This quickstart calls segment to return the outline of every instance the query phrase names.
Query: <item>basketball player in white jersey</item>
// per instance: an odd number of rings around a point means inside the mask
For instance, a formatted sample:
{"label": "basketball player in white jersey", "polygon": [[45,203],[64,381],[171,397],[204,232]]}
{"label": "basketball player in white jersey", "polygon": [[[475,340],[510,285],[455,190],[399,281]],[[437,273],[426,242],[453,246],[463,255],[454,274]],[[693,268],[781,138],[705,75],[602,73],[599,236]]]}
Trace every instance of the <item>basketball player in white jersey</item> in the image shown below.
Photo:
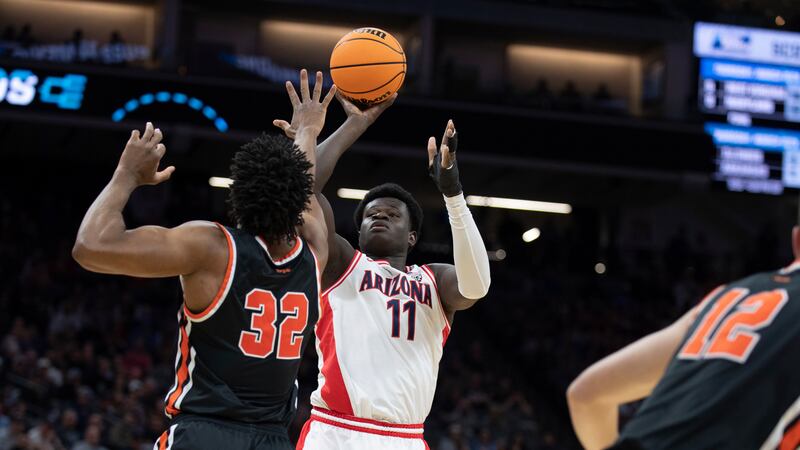
{"label": "basketball player in white jersey", "polygon": [[[379,450],[383,449],[424,450],[428,447],[423,438],[423,424],[432,404],[442,352],[456,311],[467,309],[487,294],[490,282],[489,262],[485,246],[462,193],[456,162],[457,131],[450,120],[438,150],[433,136],[428,141],[429,173],[444,197],[453,235],[454,264],[406,265],[407,256],[418,240],[423,212],[411,194],[395,184],[384,184],[369,191],[356,210],[355,221],[359,230],[359,249],[354,249],[344,238],[335,234],[333,213],[326,199],[319,195],[329,231],[329,260],[322,277],[320,317],[316,330],[319,367],[318,389],[310,397],[313,409],[296,448],[307,450]],[[318,147],[316,188],[320,191],[329,178],[340,156],[395,99],[363,112],[339,96],[348,116],[346,123]],[[292,137],[294,130],[292,124],[277,120],[273,123]]]}

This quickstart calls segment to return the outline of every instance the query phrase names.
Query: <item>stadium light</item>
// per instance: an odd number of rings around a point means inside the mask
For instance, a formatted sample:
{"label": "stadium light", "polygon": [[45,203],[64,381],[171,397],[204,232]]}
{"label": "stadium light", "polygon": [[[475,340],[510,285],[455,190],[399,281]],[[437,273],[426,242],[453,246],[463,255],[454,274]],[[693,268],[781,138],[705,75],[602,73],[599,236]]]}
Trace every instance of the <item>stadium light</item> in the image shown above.
{"label": "stadium light", "polygon": [[527,200],[492,197],[470,195],[466,199],[468,205],[473,206],[519,210],[563,214],[569,214],[573,211],[570,204],[561,203]]}
{"label": "stadium light", "polygon": [[535,227],[531,229],[530,229],[523,233],[522,238],[524,242],[528,243],[532,242],[540,237],[541,233],[539,229]]}
{"label": "stadium light", "polygon": [[209,185],[213,187],[220,188],[229,188],[233,181],[231,178],[221,177],[210,177],[208,181]]}
{"label": "stadium light", "polygon": [[364,190],[348,188],[341,188],[337,190],[337,194],[339,198],[348,199],[359,200],[363,199],[368,191]]}

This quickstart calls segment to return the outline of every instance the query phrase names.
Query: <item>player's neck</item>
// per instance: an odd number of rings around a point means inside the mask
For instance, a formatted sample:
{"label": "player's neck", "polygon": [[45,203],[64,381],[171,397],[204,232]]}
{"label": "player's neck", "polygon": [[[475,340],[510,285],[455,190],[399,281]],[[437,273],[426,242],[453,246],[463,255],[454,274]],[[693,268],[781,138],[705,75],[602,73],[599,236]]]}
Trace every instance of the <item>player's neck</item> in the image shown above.
{"label": "player's neck", "polygon": [[374,260],[386,261],[391,266],[396,269],[404,272],[406,268],[407,255],[385,256],[381,256],[371,255],[367,254],[367,256]]}
{"label": "player's neck", "polygon": [[294,238],[292,239],[283,239],[279,241],[275,242],[266,242],[266,244],[269,254],[273,261],[278,261],[283,259],[291,253],[295,246],[298,238]]}

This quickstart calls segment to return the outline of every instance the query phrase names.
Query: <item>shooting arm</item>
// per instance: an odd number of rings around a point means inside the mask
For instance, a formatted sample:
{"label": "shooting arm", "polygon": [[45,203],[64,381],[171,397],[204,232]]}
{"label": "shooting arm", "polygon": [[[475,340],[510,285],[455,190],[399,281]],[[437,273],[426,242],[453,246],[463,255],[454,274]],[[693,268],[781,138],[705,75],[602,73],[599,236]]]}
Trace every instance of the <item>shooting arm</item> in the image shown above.
{"label": "shooting arm", "polygon": [[696,307],[670,326],[647,336],[608,356],[586,369],[570,386],[567,392],[567,400],[574,429],[582,445],[589,450],[607,448],[618,438],[618,409],[620,405],[641,399],[649,395],[658,383],[698,312]]}
{"label": "shooting arm", "polygon": [[227,251],[221,233],[214,224],[207,222],[191,222],[172,229],[154,226],[147,226],[128,230],[123,218],[122,211],[136,185],[131,178],[118,171],[88,210],[80,227],[72,253],[74,258],[80,265],[88,270],[101,273],[120,274],[142,277],[165,277],[190,274],[199,269],[202,263],[215,246],[209,245],[209,237],[221,239],[221,249]]}

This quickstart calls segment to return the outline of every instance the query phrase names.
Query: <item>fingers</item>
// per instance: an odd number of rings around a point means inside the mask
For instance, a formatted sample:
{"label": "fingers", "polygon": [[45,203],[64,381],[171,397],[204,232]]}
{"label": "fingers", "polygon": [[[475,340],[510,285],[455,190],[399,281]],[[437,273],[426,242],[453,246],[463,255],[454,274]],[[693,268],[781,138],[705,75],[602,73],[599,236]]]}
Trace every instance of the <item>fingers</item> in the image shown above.
{"label": "fingers", "polygon": [[141,139],[147,142],[152,138],[154,132],[154,128],[152,122],[148,122],[147,121],[145,130],[143,135]]}
{"label": "fingers", "polygon": [[452,165],[452,159],[453,157],[448,146],[443,144],[441,147],[442,156],[441,161],[441,167],[444,169],[449,169]]}
{"label": "fingers", "polygon": [[391,106],[396,100],[398,96],[398,93],[394,93],[389,99],[383,102],[378,105],[381,109],[382,110],[384,110]]}
{"label": "fingers", "polygon": [[308,80],[308,74],[306,69],[302,69],[300,75],[300,80],[301,100],[304,102],[309,100],[310,98]]}
{"label": "fingers", "polygon": [[[336,96],[338,89],[336,85],[333,85],[329,91],[326,95],[322,102],[322,106],[327,109],[333,98]],[[316,87],[315,90],[316,92]]]}
{"label": "fingers", "polygon": [[320,101],[323,84],[323,76],[321,71],[317,71],[316,76],[312,100],[316,101]]}
{"label": "fingers", "polygon": [[342,94],[337,90],[336,97],[337,99],[348,114],[348,115],[354,113],[361,111]]}
{"label": "fingers", "polygon": [[436,142],[435,137],[431,136],[428,141],[427,149],[428,153],[429,161],[429,167],[433,166],[434,161],[437,153],[436,146]]}
{"label": "fingers", "polygon": [[156,155],[160,159],[164,156],[166,152],[166,148],[164,144],[158,144],[155,149],[154,151]]}
{"label": "fingers", "polygon": [[285,132],[289,129],[291,125],[288,122],[284,120],[279,120],[277,119],[273,121],[273,125],[279,128]]}
{"label": "fingers", "polygon": [[175,171],[175,166],[170,166],[165,169],[156,173],[153,180],[155,184],[158,184],[168,180]]}
{"label": "fingers", "polygon": [[159,127],[154,130],[154,131],[152,139],[150,140],[150,144],[153,145],[159,145],[163,138],[163,134]]}
{"label": "fingers", "polygon": [[449,120],[446,127],[444,132],[443,135],[441,143],[443,144],[446,143],[448,138],[452,137],[452,133],[454,132],[454,125],[452,121],[453,120]]}
{"label": "fingers", "polygon": [[293,85],[291,81],[287,81],[286,84],[286,89],[289,96],[292,105],[294,109],[295,108],[300,105],[301,102]]}
{"label": "fingers", "polygon": [[381,114],[394,103],[397,98],[398,94],[394,93],[390,98],[385,101],[378,104],[370,108],[370,110],[374,109],[376,116]]}
{"label": "fingers", "polygon": [[139,130],[132,130],[131,137],[130,135],[129,142],[135,141],[138,141],[140,138],[140,134]]}

